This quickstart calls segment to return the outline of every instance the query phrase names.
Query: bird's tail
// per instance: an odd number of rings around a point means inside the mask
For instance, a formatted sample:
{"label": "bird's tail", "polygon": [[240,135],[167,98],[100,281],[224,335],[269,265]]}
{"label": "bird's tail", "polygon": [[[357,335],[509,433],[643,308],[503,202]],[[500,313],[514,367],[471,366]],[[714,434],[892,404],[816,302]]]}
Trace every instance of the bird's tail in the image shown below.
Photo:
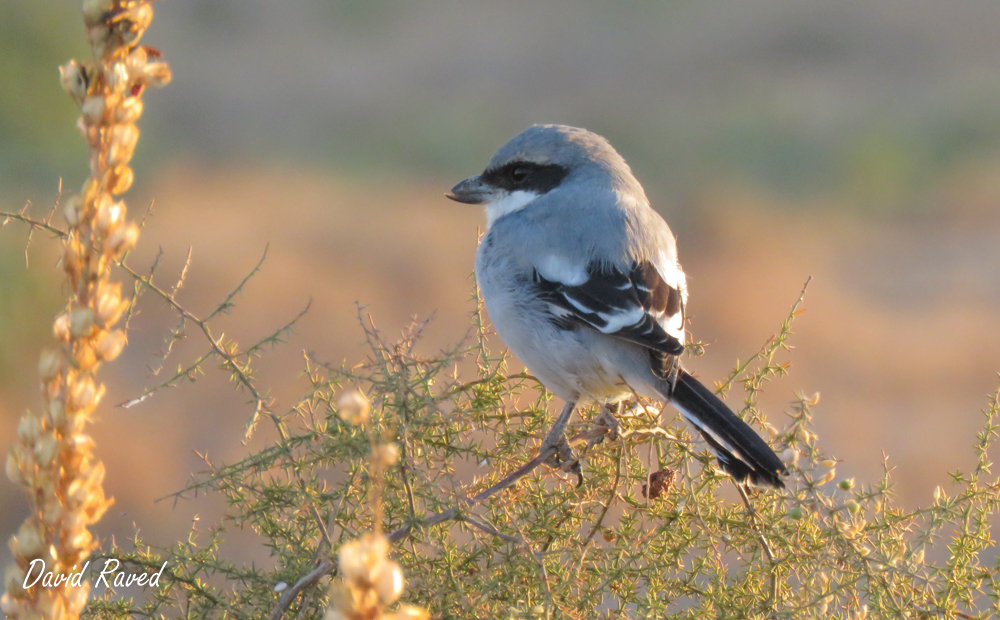
{"label": "bird's tail", "polygon": [[788,473],[782,461],[754,430],[730,410],[716,395],[683,369],[678,368],[670,399],[684,417],[696,427],[716,454],[720,467],[740,483],[748,478],[753,484],[783,488],[784,484],[780,476]]}

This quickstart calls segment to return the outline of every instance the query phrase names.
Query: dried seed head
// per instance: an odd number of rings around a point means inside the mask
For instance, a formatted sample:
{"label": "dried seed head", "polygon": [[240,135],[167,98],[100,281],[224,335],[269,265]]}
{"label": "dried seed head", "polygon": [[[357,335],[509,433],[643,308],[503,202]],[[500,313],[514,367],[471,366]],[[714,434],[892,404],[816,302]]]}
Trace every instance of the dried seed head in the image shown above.
{"label": "dried seed head", "polygon": [[114,109],[113,116],[114,121],[119,124],[130,124],[134,123],[140,118],[143,111],[143,103],[141,99],[137,97],[127,97]]}
{"label": "dried seed head", "polygon": [[69,227],[75,227],[80,223],[83,206],[83,201],[79,195],[74,195],[67,199],[64,208],[64,217]]}
{"label": "dried seed head", "polygon": [[81,411],[86,410],[97,404],[97,400],[99,400],[99,394],[92,378],[88,377],[78,378],[70,390],[68,402],[68,407],[74,411]]}
{"label": "dried seed head", "polygon": [[97,362],[97,355],[92,344],[84,341],[79,343],[75,349],[73,357],[73,362],[75,367],[81,370],[87,371],[92,369]]}
{"label": "dried seed head", "polygon": [[397,620],[429,620],[430,616],[428,611],[419,607],[411,605],[403,604],[397,610],[394,615]]}
{"label": "dried seed head", "polygon": [[74,308],[70,314],[70,334],[74,337],[79,338],[89,336],[93,330],[95,317],[94,312],[90,307]]}
{"label": "dried seed head", "polygon": [[37,594],[36,606],[41,618],[57,618],[61,620],[70,620],[66,610],[66,602],[63,597],[61,592],[42,588]]}
{"label": "dried seed head", "polygon": [[16,537],[17,550],[13,552],[30,561],[41,556],[46,551],[46,545],[44,532],[40,523],[35,518],[28,518],[21,526]]}
{"label": "dried seed head", "polygon": [[130,160],[132,156],[139,137],[139,131],[135,124],[129,124],[114,125],[109,132],[109,143],[107,149],[107,164],[111,167],[127,164]]}
{"label": "dried seed head", "polygon": [[70,318],[69,314],[64,312],[55,319],[53,326],[53,331],[56,338],[61,341],[65,342],[69,340],[70,334]]}
{"label": "dried seed head", "polygon": [[48,420],[53,428],[62,430],[63,426],[66,421],[65,407],[63,401],[58,399],[49,400],[48,407]]}
{"label": "dried seed head", "polygon": [[19,613],[21,609],[18,601],[8,594],[4,594],[0,599],[0,610],[9,618],[14,618],[19,617]]}
{"label": "dried seed head", "polygon": [[126,343],[125,333],[120,330],[112,330],[114,331],[105,332],[98,341],[96,347],[96,353],[102,361],[110,362],[117,358],[123,349]]}
{"label": "dried seed head", "polygon": [[105,113],[107,109],[107,103],[104,97],[100,95],[93,95],[85,99],[81,107],[81,115],[84,121],[88,125],[98,125],[103,122]]}
{"label": "dried seed head", "polygon": [[8,452],[5,467],[5,472],[7,477],[12,483],[17,484],[21,483],[23,480],[21,473],[20,463],[12,447]]}
{"label": "dried seed head", "polygon": [[61,87],[80,105],[87,93],[89,85],[89,78],[84,67],[74,60],[70,61],[59,67]]}
{"label": "dried seed head", "polygon": [[114,168],[109,171],[107,184],[108,190],[111,194],[118,195],[125,193],[131,186],[134,178],[132,169],[127,165],[122,165]]}
{"label": "dried seed head", "polygon": [[143,76],[146,84],[151,87],[161,87],[169,83],[172,79],[172,74],[168,64],[164,61],[147,63],[143,70]]}
{"label": "dried seed head", "polygon": [[36,443],[34,451],[36,460],[40,467],[48,467],[53,461],[60,451],[62,446],[51,431],[43,431]]}
{"label": "dried seed head", "polygon": [[83,5],[83,15],[86,26],[94,26],[103,23],[113,8],[114,0],[84,0]]}
{"label": "dried seed head", "polygon": [[126,207],[123,201],[113,202],[108,201],[101,206],[97,213],[96,222],[96,228],[105,235],[121,226],[126,213]]}
{"label": "dried seed head", "polygon": [[103,326],[109,328],[115,324],[120,318],[124,311],[128,309],[129,301],[121,299],[121,283],[102,283],[98,291],[96,304],[97,316]]}
{"label": "dried seed head", "polygon": [[39,364],[39,373],[43,381],[48,379],[60,373],[63,367],[64,358],[62,353],[59,349],[45,348],[41,354]]}
{"label": "dried seed head", "polygon": [[398,446],[394,443],[376,445],[372,453],[372,462],[378,467],[383,469],[392,465],[398,462],[400,452]]}
{"label": "dried seed head", "polygon": [[372,533],[366,533],[359,540],[350,541],[342,546],[338,555],[340,573],[348,581],[354,581],[366,584],[372,584],[386,560],[389,548],[389,542],[384,536]]}
{"label": "dried seed head", "polygon": [[112,232],[109,236],[106,242],[106,248],[116,255],[121,255],[131,250],[136,245],[139,235],[139,227],[134,223],[130,223]]}
{"label": "dried seed head", "polygon": [[829,458],[831,459],[826,459],[822,461],[821,462],[820,464],[824,467],[828,468],[832,468],[835,467],[838,461],[835,459]]}
{"label": "dried seed head", "polygon": [[817,485],[823,485],[832,481],[836,474],[836,469],[830,469],[818,482],[817,480]]}
{"label": "dried seed head", "polygon": [[403,572],[400,566],[394,561],[388,560],[383,562],[379,571],[374,577],[373,581],[373,585],[379,600],[382,605],[388,605],[394,603],[402,593],[404,582]]}
{"label": "dried seed head", "polygon": [[61,539],[61,545],[64,551],[69,554],[74,554],[86,551],[89,552],[92,545],[93,539],[92,535],[86,528],[78,528],[71,531],[63,531]]}
{"label": "dried seed head", "polygon": [[38,418],[30,414],[27,414],[21,418],[18,427],[18,436],[22,443],[30,446],[34,444],[38,436],[42,429],[42,425]]}
{"label": "dried seed head", "polygon": [[139,3],[114,18],[114,32],[124,46],[132,46],[138,42],[150,24],[153,17],[153,7],[147,3]]}
{"label": "dried seed head", "polygon": [[359,425],[364,423],[368,420],[371,408],[370,402],[360,390],[355,389],[344,393],[337,401],[339,417],[350,425]]}
{"label": "dried seed head", "polygon": [[5,575],[5,584],[7,593],[15,597],[17,597],[24,592],[23,585],[26,574],[16,563],[8,566]]}
{"label": "dried seed head", "polygon": [[147,48],[143,46],[137,46],[131,50],[125,59],[125,63],[130,75],[134,79],[142,78],[142,72],[148,61],[149,56],[147,52]]}
{"label": "dried seed head", "polygon": [[106,65],[104,70],[105,80],[109,88],[115,93],[122,93],[126,91],[131,81],[126,63],[122,62],[115,62],[108,65]]}

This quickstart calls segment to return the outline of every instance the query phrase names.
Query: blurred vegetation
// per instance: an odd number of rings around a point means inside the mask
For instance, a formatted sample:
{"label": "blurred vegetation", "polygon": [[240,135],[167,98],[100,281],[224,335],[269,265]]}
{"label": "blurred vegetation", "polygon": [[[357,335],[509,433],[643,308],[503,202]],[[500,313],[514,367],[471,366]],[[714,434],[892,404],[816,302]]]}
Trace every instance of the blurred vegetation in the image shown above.
{"label": "blurred vegetation", "polygon": [[[903,618],[985,618],[1000,610],[1000,578],[990,526],[1000,506],[1000,488],[987,453],[1000,427],[1000,402],[994,396],[975,444],[976,466],[970,473],[953,472],[953,487],[936,491],[932,505],[907,512],[895,505],[889,467],[880,481],[858,483],[835,475],[837,462],[823,453],[810,421],[819,397],[796,395],[783,419],[764,426],[755,401],[761,388],[786,370],[791,328],[801,297],[773,339],[735,368],[721,389],[742,383],[746,397],[740,415],[756,422],[791,464],[787,491],[753,490],[743,504],[731,492],[732,480],[714,468],[714,456],[676,422],[667,424],[655,404],[636,401],[625,406],[620,432],[586,451],[585,483],[579,490],[557,475],[536,470],[511,487],[481,500],[470,498],[531,458],[548,426],[550,397],[529,374],[509,375],[506,357],[489,351],[480,307],[472,313],[474,329],[470,342],[430,359],[413,352],[422,326],[416,325],[397,342],[387,342],[371,322],[363,322],[372,354],[362,364],[333,367],[307,357],[303,373],[310,385],[299,403],[285,412],[258,411],[273,440],[236,463],[212,463],[172,500],[193,502],[198,495],[223,496],[228,506],[224,519],[214,524],[195,523],[189,537],[168,548],[151,548],[138,534],[129,546],[106,545],[94,563],[116,557],[127,574],[167,567],[158,587],[136,598],[112,588],[91,602],[87,617],[114,619],[167,615],[184,618],[320,618],[329,604],[326,574],[336,574],[335,551],[343,544],[380,525],[395,544],[392,554],[408,576],[403,601],[421,604],[439,618]],[[230,340],[215,358],[253,403],[262,389],[252,386],[249,352]],[[399,462],[377,481],[383,512],[371,510],[373,475],[367,457],[375,435],[400,446]],[[226,558],[225,541],[238,530],[251,531],[274,563],[244,565]],[[347,423],[338,414],[338,396],[360,387],[374,406],[368,430]],[[667,484],[645,497],[653,472],[666,472]],[[597,411],[591,408],[568,433],[590,429]],[[471,361],[478,373],[462,376]],[[280,596],[294,584],[294,598]]]}

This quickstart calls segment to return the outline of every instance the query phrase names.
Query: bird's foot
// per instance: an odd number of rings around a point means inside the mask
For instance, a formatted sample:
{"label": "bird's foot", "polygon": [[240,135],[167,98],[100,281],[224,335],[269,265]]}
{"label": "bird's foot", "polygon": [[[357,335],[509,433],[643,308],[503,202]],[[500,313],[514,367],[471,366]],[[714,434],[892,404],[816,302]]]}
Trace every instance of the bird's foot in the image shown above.
{"label": "bird's foot", "polygon": [[575,475],[577,478],[577,487],[581,486],[583,482],[582,466],[565,436],[566,435],[562,435],[551,444],[547,438],[540,448],[543,453],[550,448],[554,448],[555,452],[548,457],[544,462],[545,466]]}
{"label": "bird's foot", "polygon": [[604,434],[592,440],[588,441],[588,448],[601,443],[605,440],[614,441],[620,438],[619,432],[620,424],[615,415],[620,410],[620,403],[612,405],[602,405],[600,414],[595,418],[594,423],[596,427],[607,429]]}

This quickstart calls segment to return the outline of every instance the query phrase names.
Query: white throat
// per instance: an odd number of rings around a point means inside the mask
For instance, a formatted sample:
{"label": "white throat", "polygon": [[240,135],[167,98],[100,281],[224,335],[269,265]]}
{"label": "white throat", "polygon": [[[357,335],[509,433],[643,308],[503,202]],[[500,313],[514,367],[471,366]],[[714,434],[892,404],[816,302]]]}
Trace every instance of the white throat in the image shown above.
{"label": "white throat", "polygon": [[535,192],[518,190],[509,193],[504,197],[486,204],[485,209],[487,217],[487,230],[489,230],[495,221],[503,216],[520,210],[524,208],[540,195]]}

